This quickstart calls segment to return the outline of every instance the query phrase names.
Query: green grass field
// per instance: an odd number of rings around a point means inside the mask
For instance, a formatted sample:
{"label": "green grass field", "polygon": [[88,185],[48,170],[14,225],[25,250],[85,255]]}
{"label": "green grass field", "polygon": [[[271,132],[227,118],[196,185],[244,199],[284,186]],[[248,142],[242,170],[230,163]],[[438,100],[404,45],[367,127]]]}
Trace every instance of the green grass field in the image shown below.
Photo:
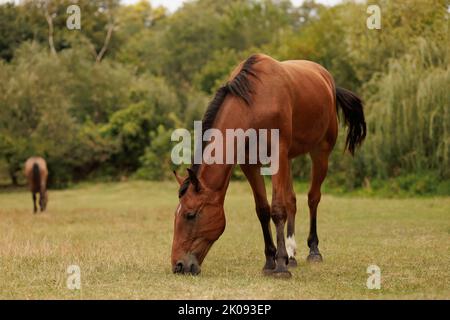
{"label": "green grass field", "polygon": [[[265,277],[260,273],[264,261],[262,236],[254,208],[250,188],[246,183],[236,182],[231,184],[226,200],[227,228],[206,257],[200,277],[175,275],[171,274],[170,257],[174,211],[177,203],[176,183],[127,182],[110,184],[83,185],[67,190],[50,192],[49,211],[43,214],[33,215],[30,193],[22,191],[0,191],[0,298],[27,299],[307,299],[396,299],[438,298],[450,299],[450,198],[420,198],[392,199],[337,197],[324,194],[319,209],[319,227],[320,247],[325,261],[320,265],[310,265],[305,262],[307,247],[308,212],[304,193],[298,193],[297,236],[299,265],[290,281]],[[366,288],[367,268],[371,263],[381,267],[381,290],[370,290]],[[82,290],[69,290],[66,285],[68,265],[80,265]]]}

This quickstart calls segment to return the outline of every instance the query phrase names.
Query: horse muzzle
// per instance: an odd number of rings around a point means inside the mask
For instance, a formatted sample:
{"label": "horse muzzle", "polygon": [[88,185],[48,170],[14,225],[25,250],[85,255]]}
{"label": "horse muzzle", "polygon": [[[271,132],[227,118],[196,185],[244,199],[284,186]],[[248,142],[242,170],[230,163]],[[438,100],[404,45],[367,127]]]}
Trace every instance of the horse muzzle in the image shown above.
{"label": "horse muzzle", "polygon": [[185,256],[183,260],[178,260],[172,269],[174,274],[185,274],[198,275],[201,271],[201,269],[197,259],[193,254],[190,254]]}

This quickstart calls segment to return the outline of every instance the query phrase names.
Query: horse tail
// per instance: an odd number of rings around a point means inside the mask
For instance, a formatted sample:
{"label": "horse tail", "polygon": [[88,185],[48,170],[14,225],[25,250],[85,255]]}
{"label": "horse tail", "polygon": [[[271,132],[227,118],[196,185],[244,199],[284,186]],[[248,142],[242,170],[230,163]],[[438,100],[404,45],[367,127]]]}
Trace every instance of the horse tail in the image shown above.
{"label": "horse tail", "polygon": [[348,90],[343,88],[337,87],[336,89],[337,107],[340,107],[344,116],[345,127],[346,125],[348,127],[345,147],[353,156],[356,147],[360,146],[364,140],[366,136],[366,125],[363,108],[363,104],[360,98],[352,92]]}
{"label": "horse tail", "polygon": [[34,188],[39,188],[40,191],[41,187],[41,178],[39,165],[36,163],[34,163],[33,166],[32,170],[33,172],[33,185],[36,187]]}

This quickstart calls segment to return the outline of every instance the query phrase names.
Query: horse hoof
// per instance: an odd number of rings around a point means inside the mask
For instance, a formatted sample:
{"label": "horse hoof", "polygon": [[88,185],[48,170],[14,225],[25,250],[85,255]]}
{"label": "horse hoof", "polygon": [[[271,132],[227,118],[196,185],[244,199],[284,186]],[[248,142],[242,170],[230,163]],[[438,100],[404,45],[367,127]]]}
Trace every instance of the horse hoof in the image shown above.
{"label": "horse hoof", "polygon": [[270,275],[275,278],[287,279],[292,277],[292,276],[291,272],[289,272],[286,264],[285,263],[281,264],[277,263],[277,265]]}
{"label": "horse hoof", "polygon": [[282,270],[284,271],[274,271],[270,274],[275,278],[284,279],[288,279],[292,277],[292,273],[286,270]]}
{"label": "horse hoof", "polygon": [[276,267],[276,262],[273,260],[268,259],[265,264],[262,271],[264,275],[271,274]]}
{"label": "horse hoof", "polygon": [[264,268],[262,271],[263,275],[268,276],[270,276],[274,273],[274,269],[270,269]]}
{"label": "horse hoof", "polygon": [[319,263],[323,261],[322,255],[319,253],[310,253],[307,258],[307,262],[314,263]]}
{"label": "horse hoof", "polygon": [[288,263],[288,268],[296,268],[298,265],[296,259],[294,257],[290,257]]}

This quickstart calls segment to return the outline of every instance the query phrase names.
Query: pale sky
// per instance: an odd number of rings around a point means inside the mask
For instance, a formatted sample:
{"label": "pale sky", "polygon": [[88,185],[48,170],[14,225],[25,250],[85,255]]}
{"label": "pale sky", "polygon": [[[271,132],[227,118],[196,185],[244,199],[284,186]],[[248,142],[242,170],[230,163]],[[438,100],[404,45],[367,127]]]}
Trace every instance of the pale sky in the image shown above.
{"label": "pale sky", "polygon": [[[173,12],[186,0],[150,0],[150,2],[153,6],[157,6],[162,5],[167,8],[172,12]],[[317,2],[322,4],[329,5],[334,5],[342,1],[340,0],[317,0]],[[137,2],[140,0],[121,0],[122,3],[127,4],[132,4]],[[291,2],[295,5],[299,5],[304,1],[302,0],[291,0]]]}
{"label": "pale sky", "polygon": [[[162,5],[167,8],[172,12],[173,12],[178,8],[180,7],[183,2],[185,2],[185,0],[149,0],[153,6],[157,6]],[[317,2],[322,4],[329,5],[334,5],[342,1],[343,0],[317,0]],[[140,0],[121,0],[122,3],[127,4],[133,4],[139,1]],[[19,0],[0,0],[0,4],[8,2],[15,2],[17,3],[21,1]],[[304,1],[302,0],[291,0],[291,2],[295,5],[299,5]]]}

